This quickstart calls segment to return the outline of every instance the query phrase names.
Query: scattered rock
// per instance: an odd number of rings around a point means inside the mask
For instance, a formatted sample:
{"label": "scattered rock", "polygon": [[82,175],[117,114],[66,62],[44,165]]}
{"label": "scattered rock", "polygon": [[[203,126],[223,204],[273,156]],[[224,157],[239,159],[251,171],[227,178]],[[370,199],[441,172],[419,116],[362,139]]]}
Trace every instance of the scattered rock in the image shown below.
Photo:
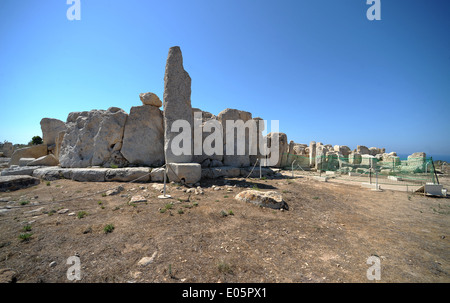
{"label": "scattered rock", "polygon": [[265,192],[253,190],[246,190],[236,195],[234,199],[241,201],[249,202],[262,207],[266,207],[274,209],[282,209],[289,210],[287,203],[282,199],[282,195],[275,191],[269,191]]}
{"label": "scattered rock", "polygon": [[0,176],[0,192],[5,191],[13,191],[21,189],[26,188],[40,184],[40,180],[37,178],[29,176],[19,175],[14,175],[10,176]]}
{"label": "scattered rock", "polygon": [[48,154],[50,155],[43,156],[33,160],[26,164],[28,166],[57,166],[59,163],[58,159],[53,155],[52,154]]}
{"label": "scattered rock", "polygon": [[151,257],[145,257],[141,259],[138,263],[138,265],[142,266],[146,266],[152,263],[153,263],[154,260],[157,254],[157,251],[155,251]]}
{"label": "scattered rock", "polygon": [[144,105],[149,105],[154,106],[158,108],[162,106],[162,103],[160,99],[156,94],[149,92],[145,93],[142,93],[139,95],[140,99]]}
{"label": "scattered rock", "polygon": [[130,199],[130,203],[136,203],[143,202],[147,202],[147,199],[144,197],[140,195],[136,195],[134,196]]}
{"label": "scattered rock", "polygon": [[56,212],[59,214],[64,214],[68,212],[70,210],[68,209],[62,209]]}
{"label": "scattered rock", "polygon": [[49,265],[50,268],[54,267],[58,264],[57,263],[56,261],[52,261]]}
{"label": "scattered rock", "polygon": [[121,186],[118,186],[118,187],[111,190],[106,191],[106,195],[109,196],[117,195],[118,194],[124,190],[125,189]]}

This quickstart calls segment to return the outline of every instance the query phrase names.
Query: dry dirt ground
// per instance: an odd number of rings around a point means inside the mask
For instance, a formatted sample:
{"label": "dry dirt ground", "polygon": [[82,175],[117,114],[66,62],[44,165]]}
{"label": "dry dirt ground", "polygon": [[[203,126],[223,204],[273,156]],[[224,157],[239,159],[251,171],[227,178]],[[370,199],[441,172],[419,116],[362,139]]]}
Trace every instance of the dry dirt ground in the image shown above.
{"label": "dry dirt ground", "polygon": [[[14,201],[14,203],[0,202],[0,207],[11,206],[10,210],[0,215],[0,277],[4,283],[11,280],[19,282],[72,282],[67,279],[67,258],[78,255],[81,262],[81,282],[166,282],[170,283],[227,282],[369,282],[366,273],[370,266],[366,262],[370,256],[378,256],[381,261],[381,282],[450,282],[450,199],[427,197],[423,195],[392,191],[375,192],[352,185],[326,183],[303,177],[293,179],[235,179],[202,181],[203,195],[188,194],[177,184],[168,184],[168,192],[174,198],[170,200],[158,199],[159,191],[149,183],[83,183],[66,180],[58,180],[14,192],[0,193],[0,201]],[[234,200],[235,194],[250,187],[281,192],[290,209],[286,211],[273,210]],[[120,185],[126,188],[120,195],[105,196],[97,192]],[[143,195],[148,201],[129,205],[130,196]],[[153,258],[151,263],[143,266],[138,263],[144,257]],[[23,233],[33,234],[27,241],[18,237]],[[106,233],[104,227],[110,224],[114,226],[112,232]],[[70,209],[66,214],[57,214],[60,209]],[[76,215],[81,211],[87,213],[81,219]],[[219,186],[222,190],[213,190],[212,184]],[[226,181],[233,191],[227,191]],[[26,224],[31,231],[23,231]]]}

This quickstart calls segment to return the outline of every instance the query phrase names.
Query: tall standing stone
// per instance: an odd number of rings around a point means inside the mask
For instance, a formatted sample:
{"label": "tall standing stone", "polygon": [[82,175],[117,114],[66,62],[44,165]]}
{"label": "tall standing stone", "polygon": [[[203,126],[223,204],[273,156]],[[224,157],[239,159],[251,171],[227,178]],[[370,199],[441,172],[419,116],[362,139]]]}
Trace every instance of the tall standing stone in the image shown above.
{"label": "tall standing stone", "polygon": [[316,163],[316,143],[315,141],[311,141],[309,145],[309,151],[310,167],[315,167]]}
{"label": "tall standing stone", "polygon": [[[189,75],[183,68],[183,59],[180,47],[176,46],[170,48],[166,64],[164,82],[164,89],[163,104],[164,110],[163,114],[164,120],[164,145],[165,159],[166,163],[187,163],[192,161],[193,157],[193,146],[192,142],[193,124],[193,119],[191,103],[191,79]],[[172,125],[176,120],[184,120],[188,122],[190,126],[191,153],[187,154],[176,155],[172,149],[172,140],[181,133],[171,131]]]}

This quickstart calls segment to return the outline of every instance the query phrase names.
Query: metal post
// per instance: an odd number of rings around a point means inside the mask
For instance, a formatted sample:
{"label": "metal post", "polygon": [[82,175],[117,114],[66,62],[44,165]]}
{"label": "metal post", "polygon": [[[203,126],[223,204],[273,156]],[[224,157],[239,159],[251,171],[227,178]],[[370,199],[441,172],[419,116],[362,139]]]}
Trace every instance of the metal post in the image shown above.
{"label": "metal post", "polygon": [[260,165],[259,164],[260,172],[260,179],[262,179],[262,169],[261,164],[262,166],[261,161],[262,160],[258,159],[256,160],[259,161]]}
{"label": "metal post", "polygon": [[166,186],[167,174],[167,170],[168,168],[166,163],[164,170],[164,180],[163,195],[159,195],[158,198],[163,199],[171,198],[171,196],[170,195],[166,195]]}
{"label": "metal post", "polygon": [[294,164],[296,161],[295,159],[292,163],[292,169],[291,167],[292,174],[292,178],[294,178],[294,174],[293,169]]}

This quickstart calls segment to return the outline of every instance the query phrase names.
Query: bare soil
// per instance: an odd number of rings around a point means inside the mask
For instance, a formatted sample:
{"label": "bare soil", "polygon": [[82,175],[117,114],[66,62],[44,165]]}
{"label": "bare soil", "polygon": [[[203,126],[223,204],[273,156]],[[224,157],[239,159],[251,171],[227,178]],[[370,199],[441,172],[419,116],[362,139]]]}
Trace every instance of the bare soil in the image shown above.
{"label": "bare soil", "polygon": [[[365,275],[370,266],[366,262],[370,256],[378,256],[381,261],[381,282],[450,282],[450,199],[436,198],[415,194],[388,190],[377,192],[351,185],[320,182],[306,177],[293,179],[235,179],[202,181],[203,195],[183,192],[187,187],[172,184],[168,185],[168,192],[173,198],[169,200],[157,199],[160,192],[149,183],[83,183],[67,180],[58,180],[14,192],[0,193],[0,200],[13,202],[0,202],[0,207],[11,206],[10,210],[0,215],[0,279],[21,282],[69,282],[66,274],[70,266],[66,264],[69,257],[78,255],[81,262],[81,282],[294,282],[370,282]],[[273,210],[234,200],[234,195],[250,187],[281,192],[289,207],[289,211]],[[105,196],[97,192],[120,185],[126,188],[120,195]],[[32,236],[27,240],[18,239],[25,225],[30,225]],[[129,198],[135,195],[143,195],[148,201],[129,205]],[[138,264],[142,257],[153,257],[153,262],[144,266]],[[110,223],[115,228],[107,234],[104,229]],[[82,219],[76,216],[81,210],[87,213]],[[69,212],[60,215],[56,211],[68,208]],[[161,212],[172,201],[172,208]],[[222,190],[213,190],[212,184],[219,186]],[[224,182],[231,186],[232,191],[228,192]]]}

